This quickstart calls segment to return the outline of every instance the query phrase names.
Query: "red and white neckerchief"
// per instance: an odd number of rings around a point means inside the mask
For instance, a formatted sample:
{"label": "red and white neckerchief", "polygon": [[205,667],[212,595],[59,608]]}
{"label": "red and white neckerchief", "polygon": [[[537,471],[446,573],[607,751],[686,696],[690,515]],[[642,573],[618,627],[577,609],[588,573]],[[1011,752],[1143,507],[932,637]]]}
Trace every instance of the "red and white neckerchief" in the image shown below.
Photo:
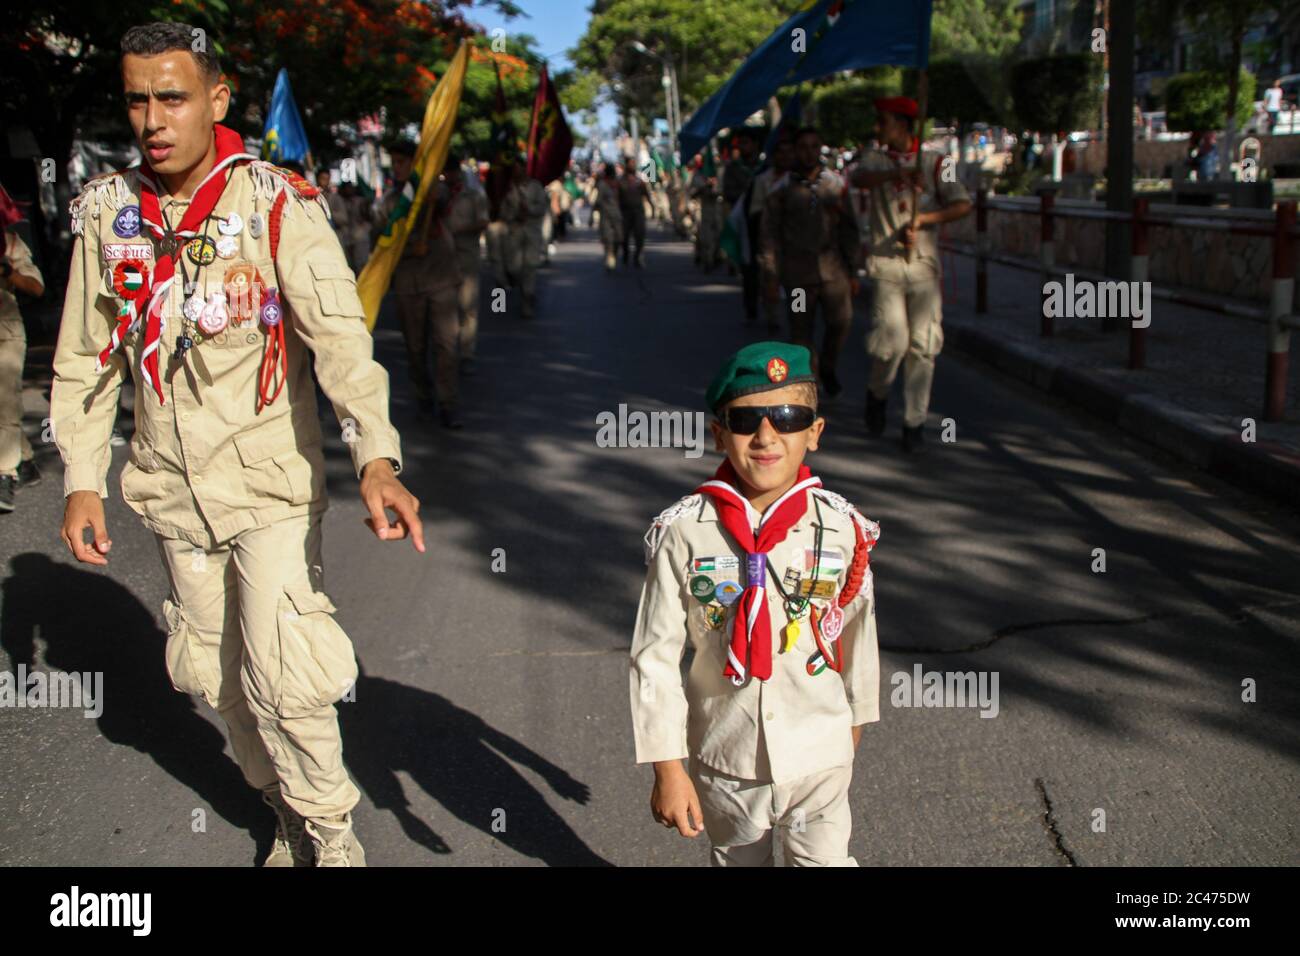
{"label": "red and white neckerchief", "polygon": [[161,405],[165,403],[159,366],[159,347],[167,325],[163,313],[168,292],[175,279],[175,261],[182,253],[185,243],[197,236],[199,227],[214,209],[225,187],[224,170],[234,163],[245,160],[256,160],[257,156],[245,152],[242,136],[227,127],[215,123],[216,163],[196,189],[178,228],[169,234],[160,207],[157,182],[153,171],[143,161],[138,171],[141,187],[140,203],[141,221],[157,241],[170,240],[168,246],[160,247],[152,275],[121,311],[107,347],[99,353],[97,372],[105,367],[112,353],[120,347],[126,336],[135,330],[143,314],[145,325],[140,358],[141,374],[157,395]]}
{"label": "red and white neckerchief", "polygon": [[765,682],[772,674],[772,630],[766,597],[766,555],[785,539],[790,529],[807,511],[807,490],[823,484],[806,465],[801,465],[794,485],[760,515],[737,489],[738,478],[730,461],[724,461],[713,478],[696,489],[696,493],[707,495],[713,500],[719,519],[729,534],[746,552],[746,586],[736,604],[737,609],[724,674],[739,687],[750,674]]}

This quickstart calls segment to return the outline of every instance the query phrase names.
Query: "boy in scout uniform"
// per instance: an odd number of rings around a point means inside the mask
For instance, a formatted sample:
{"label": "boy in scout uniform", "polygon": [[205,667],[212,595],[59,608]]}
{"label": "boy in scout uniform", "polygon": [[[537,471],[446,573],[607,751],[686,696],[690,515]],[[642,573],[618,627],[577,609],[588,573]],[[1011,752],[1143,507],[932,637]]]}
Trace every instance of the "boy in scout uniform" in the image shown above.
{"label": "boy in scout uniform", "polygon": [[11,227],[18,221],[20,213],[4,189],[0,186],[0,513],[12,512],[14,508],[14,492],[18,486],[36,483],[40,478],[31,446],[22,425],[22,384],[26,350],[26,333],[15,295],[17,291],[37,298],[44,293],[43,277],[34,262],[29,248]]}
{"label": "boy in scout uniform", "polygon": [[[659,515],[646,536],[647,577],[641,596],[631,651],[630,692],[637,762],[653,764],[652,817],[689,838],[708,832],[714,866],[773,865],[773,828],[784,828],[787,863],[794,865],[857,865],[848,852],[850,821],[848,794],[853,757],[863,725],[879,719],[879,667],[870,555],[880,530],[841,497],[824,489],[803,461],[816,448],[826,421],[817,415],[815,376],[805,347],[764,341],[743,348],[725,364],[707,391],[716,446],[728,456],[712,479]],[[694,654],[684,689],[679,664],[688,644]]]}
{"label": "boy in scout uniform", "polygon": [[448,156],[445,165],[444,179],[450,190],[450,203],[446,223],[453,237],[461,280],[458,292],[459,366],[462,374],[473,374],[477,340],[480,270],[480,238],[488,224],[488,202],[485,192],[468,186],[458,157]]}
{"label": "boy in scout uniform", "polygon": [[524,164],[516,163],[512,168],[512,181],[501,203],[501,216],[508,229],[505,240],[509,249],[508,260],[519,264],[518,282],[522,292],[521,316],[526,319],[534,317],[536,305],[536,274],[542,262],[545,245],[543,238],[543,225],[548,209],[548,202],[543,185],[528,174]]}
{"label": "boy in scout uniform", "polygon": [[[886,149],[866,152],[850,180],[855,187],[871,189],[869,219],[868,274],[874,282],[872,325],[865,344],[872,359],[864,414],[869,432],[878,437],[885,429],[887,396],[901,366],[903,370],[904,409],[902,447],[909,452],[920,449],[929,406],[935,360],[942,347],[940,267],[936,226],[962,218],[972,209],[969,194],[950,172],[946,176],[941,154],[922,150],[919,178],[914,131],[919,109],[915,101],[905,97],[877,98],[876,138]],[[914,229],[912,225],[913,204],[920,204]]]}
{"label": "boy in scout uniform", "polygon": [[141,166],[93,180],[71,206],[74,247],[55,362],[50,414],[65,469],[64,541],[78,561],[103,566],[112,547],[103,513],[110,436],[120,388],[129,370],[136,384],[136,428],[121,479],[123,498],[153,531],[168,579],[166,664],[176,689],[202,697],[226,722],[236,762],[278,816],[277,835],[266,866],[365,865],[350,817],[360,795],[345,769],[334,703],[346,694],[358,673],[351,641],[334,619],[321,568],[321,516],[327,506],[321,436],[308,360],[341,421],[375,534],[385,541],[410,537],[424,551],[417,501],[394,476],[402,467],[398,436],[388,420],[388,375],[376,362],[351,273],[315,187],[244,152],[240,136],[222,125],[230,97],[214,55],[192,51],[189,25],[157,23],[130,28],[122,39],[122,71],[128,115],[143,157]]}

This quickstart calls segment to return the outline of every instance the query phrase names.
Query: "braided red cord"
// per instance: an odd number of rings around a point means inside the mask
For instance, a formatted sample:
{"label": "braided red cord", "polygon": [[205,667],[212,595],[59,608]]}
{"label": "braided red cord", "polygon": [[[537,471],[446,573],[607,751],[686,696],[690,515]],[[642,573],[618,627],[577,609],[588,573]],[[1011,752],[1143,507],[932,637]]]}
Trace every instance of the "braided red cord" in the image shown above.
{"label": "braided red cord", "polygon": [[844,585],[841,589],[837,603],[842,608],[847,606],[857,595],[861,589],[869,562],[869,552],[871,548],[861,527],[857,520],[851,518],[855,533],[855,550]]}

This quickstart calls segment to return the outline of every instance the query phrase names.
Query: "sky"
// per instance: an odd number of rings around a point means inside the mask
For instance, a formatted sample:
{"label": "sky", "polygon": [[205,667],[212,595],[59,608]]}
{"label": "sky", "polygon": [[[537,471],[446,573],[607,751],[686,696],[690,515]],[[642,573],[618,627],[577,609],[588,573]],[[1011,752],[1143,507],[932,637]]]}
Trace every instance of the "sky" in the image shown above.
{"label": "sky", "polygon": [[[548,59],[553,72],[573,66],[565,52],[575,46],[585,31],[589,18],[590,0],[515,0],[528,15],[507,20],[492,7],[483,5],[483,0],[476,0],[472,7],[463,8],[467,21],[481,25],[490,33],[493,28],[502,27],[509,34],[530,34],[536,38],[536,50]],[[598,112],[598,121],[602,129],[608,129],[617,125],[617,113],[610,105],[603,105]]]}

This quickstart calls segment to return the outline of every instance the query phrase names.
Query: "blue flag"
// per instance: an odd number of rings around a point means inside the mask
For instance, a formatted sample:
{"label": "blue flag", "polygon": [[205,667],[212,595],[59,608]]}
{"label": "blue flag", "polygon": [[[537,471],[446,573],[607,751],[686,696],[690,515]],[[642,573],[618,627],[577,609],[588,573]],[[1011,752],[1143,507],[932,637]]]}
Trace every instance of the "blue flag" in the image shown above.
{"label": "blue flag", "polygon": [[772,165],[772,155],[779,137],[784,132],[788,135],[792,135],[799,125],[801,118],[801,101],[802,85],[788,99],[784,107],[781,111],[781,120],[779,124],[773,126],[763,147],[764,158],[764,168]]}
{"label": "blue flag", "polygon": [[281,68],[277,76],[263,139],[262,157],[280,165],[288,160],[308,167],[310,154],[307,138],[291,89],[287,69]]}
{"label": "blue flag", "polygon": [[922,68],[928,64],[932,0],[808,0],[802,8],[765,40],[715,95],[703,104],[683,126],[680,136],[682,162],[688,161],[719,129],[738,125],[763,106],[776,89],[842,71],[886,64]]}

